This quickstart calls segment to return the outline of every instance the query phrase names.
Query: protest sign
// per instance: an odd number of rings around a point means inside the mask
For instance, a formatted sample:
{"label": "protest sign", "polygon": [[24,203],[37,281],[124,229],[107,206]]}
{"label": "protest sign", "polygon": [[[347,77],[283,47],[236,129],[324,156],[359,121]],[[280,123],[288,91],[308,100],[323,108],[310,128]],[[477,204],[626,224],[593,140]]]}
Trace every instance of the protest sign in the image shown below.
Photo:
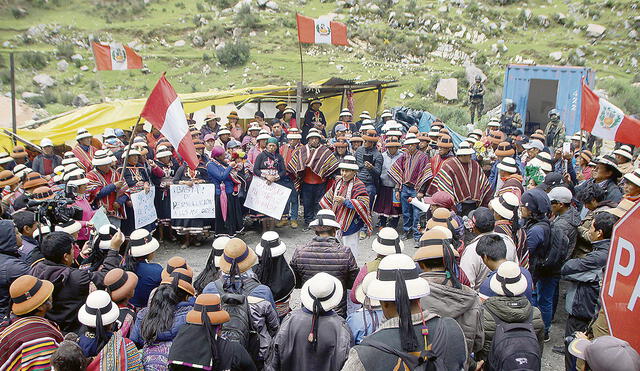
{"label": "protest sign", "polygon": [[184,185],[170,185],[171,209],[171,219],[190,219],[215,218],[215,185],[211,184],[195,184],[191,187]]}
{"label": "protest sign", "polygon": [[106,225],[111,224],[106,214],[104,207],[99,207],[101,208],[97,209],[93,216],[90,220],[89,222],[93,225],[96,231],[98,231],[102,226]]}
{"label": "protest sign", "polygon": [[244,205],[246,207],[255,211],[277,219],[281,218],[289,199],[291,189],[275,183],[268,184],[264,179],[258,177],[254,177],[249,188]]}
{"label": "protest sign", "polygon": [[155,222],[157,219],[157,215],[154,202],[155,194],[155,187],[151,187],[149,192],[141,191],[130,195],[131,202],[132,201],[135,219],[135,228],[138,229]]}

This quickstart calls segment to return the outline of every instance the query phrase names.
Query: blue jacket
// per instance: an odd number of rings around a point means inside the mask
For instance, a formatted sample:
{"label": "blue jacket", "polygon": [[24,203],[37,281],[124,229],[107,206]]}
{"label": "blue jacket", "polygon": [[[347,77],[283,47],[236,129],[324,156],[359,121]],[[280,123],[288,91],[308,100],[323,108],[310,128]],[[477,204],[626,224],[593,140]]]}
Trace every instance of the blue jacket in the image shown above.
{"label": "blue jacket", "polygon": [[[366,310],[361,308],[356,311],[348,315],[346,320],[347,324],[351,331],[354,340],[354,344],[356,345],[360,344],[364,337],[373,333],[384,321],[384,315],[382,310]],[[374,318],[377,322],[378,326],[374,328]],[[366,316],[366,325],[365,322],[363,316]]]}
{"label": "blue jacket", "polygon": [[[183,301],[177,304],[175,309],[172,327],[168,330],[161,332],[156,335],[156,341],[173,341],[181,327],[186,323],[186,314],[193,308],[194,300]],[[139,312],[138,312],[129,338],[140,348],[144,347],[145,342],[142,336],[141,329],[142,322],[148,312],[148,308],[144,308]]]}
{"label": "blue jacket", "polygon": [[[499,163],[499,161],[495,161],[492,166],[489,177],[489,182],[491,186],[491,189],[495,192],[499,175],[499,171],[497,167]],[[514,158],[520,174],[525,174],[525,168],[519,156],[517,156]]]}
{"label": "blue jacket", "polygon": [[135,272],[139,279],[133,296],[130,301],[131,304],[138,308],[143,308],[147,306],[150,293],[154,289],[159,286],[161,279],[162,266],[156,263],[151,263],[144,261],[138,264]]}
{"label": "blue jacket", "polygon": [[226,193],[229,194],[233,193],[234,184],[229,175],[232,169],[230,166],[224,167],[219,163],[214,160],[207,163],[207,172],[209,177],[209,181],[215,185],[216,195],[220,195],[221,191],[220,185],[224,182],[226,189]]}

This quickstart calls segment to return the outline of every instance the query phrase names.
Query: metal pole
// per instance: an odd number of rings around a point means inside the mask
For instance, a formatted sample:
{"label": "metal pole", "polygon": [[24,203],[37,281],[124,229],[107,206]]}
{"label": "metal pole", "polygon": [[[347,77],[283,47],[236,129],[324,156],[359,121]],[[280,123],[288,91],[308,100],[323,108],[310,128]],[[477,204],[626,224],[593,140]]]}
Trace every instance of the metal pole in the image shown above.
{"label": "metal pole", "polygon": [[[12,130],[15,135],[17,132],[17,128],[16,105],[16,100],[15,77],[15,72],[14,53],[10,53],[10,64],[11,86],[11,97],[12,119]],[[16,144],[16,140],[14,137],[13,140],[14,145]]]}
{"label": "metal pole", "polygon": [[135,129],[140,122],[141,120],[141,116],[139,116],[136,123],[132,128],[131,130],[131,134],[128,146],[123,160],[123,164],[121,174],[121,178],[124,179],[124,175],[126,167],[127,167],[127,163],[130,151],[132,147],[134,136],[135,138]]}
{"label": "metal pole", "polygon": [[296,111],[297,117],[296,117],[298,129],[302,130],[302,125],[304,124],[303,120],[302,109],[303,87],[304,75],[303,58],[301,42],[298,42],[299,46],[300,66],[300,80],[297,84],[296,105]]}

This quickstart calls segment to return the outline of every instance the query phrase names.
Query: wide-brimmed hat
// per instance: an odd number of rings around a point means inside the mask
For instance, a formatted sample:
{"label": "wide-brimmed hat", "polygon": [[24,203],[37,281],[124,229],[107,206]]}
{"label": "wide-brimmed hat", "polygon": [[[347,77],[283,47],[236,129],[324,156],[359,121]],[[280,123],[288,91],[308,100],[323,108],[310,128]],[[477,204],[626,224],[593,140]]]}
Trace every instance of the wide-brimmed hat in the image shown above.
{"label": "wide-brimmed hat", "polygon": [[181,289],[192,296],[195,296],[195,290],[192,284],[193,278],[193,271],[182,268],[176,268],[167,276],[162,278],[161,284],[170,285]]}
{"label": "wide-brimmed hat", "polygon": [[393,147],[401,147],[401,144],[399,142],[395,141],[390,141],[392,142],[386,142],[385,145],[386,148]]}
{"label": "wide-brimmed hat", "polygon": [[[66,157],[62,160],[61,165],[65,166],[70,164],[74,164],[78,162],[79,160],[74,156],[72,157]],[[94,155],[94,159],[95,159],[95,155],[101,151],[97,151]]]}
{"label": "wide-brimmed hat", "polygon": [[131,233],[130,238],[129,247],[131,256],[136,257],[141,257],[146,256],[154,252],[159,248],[159,244],[157,240],[151,236],[148,230],[140,228],[135,230]]}
{"label": "wide-brimmed hat", "polygon": [[119,230],[118,228],[111,224],[105,224],[99,228],[97,238],[96,236],[95,243],[99,249],[106,250],[110,248],[111,240]]}
{"label": "wide-brimmed hat", "polygon": [[19,145],[13,148],[11,155],[11,157],[15,159],[28,157],[28,154],[23,146],[19,146]]}
{"label": "wide-brimmed hat", "polygon": [[[14,175],[21,179],[26,175],[31,173],[34,171],[26,165],[24,164],[17,164],[13,169]],[[39,173],[35,173],[38,174],[39,176]]]}
{"label": "wide-brimmed hat", "polygon": [[508,220],[512,220],[514,216],[517,212],[519,206],[519,202],[518,196],[511,192],[506,192],[497,197],[493,199],[489,202],[489,205],[493,210],[495,212],[503,218]]}
{"label": "wide-brimmed hat", "polygon": [[594,156],[592,152],[587,150],[584,150],[579,153],[579,156],[584,159],[588,163],[592,161]]}
{"label": "wide-brimmed hat", "polygon": [[411,133],[407,133],[407,134],[403,143],[404,145],[419,144],[420,142],[420,141],[415,134]]}
{"label": "wide-brimmed hat", "polygon": [[226,245],[226,244],[232,239],[227,236],[223,236],[215,238],[212,244],[212,248],[214,256],[214,263],[215,267],[219,268],[220,266],[220,261],[224,252]]}
{"label": "wide-brimmed hat", "polygon": [[469,133],[468,136],[468,137],[472,137],[476,139],[476,140],[480,140],[483,134],[482,130],[478,129],[475,129]]}
{"label": "wide-brimmed hat", "polygon": [[53,169],[53,174],[52,172],[53,177],[54,178],[52,178],[55,183],[60,183],[63,181],[64,171],[64,167],[63,165],[59,165]]}
{"label": "wide-brimmed hat", "polygon": [[212,112],[207,114],[204,120],[206,122],[216,119],[220,119],[220,117],[215,113]]}
{"label": "wide-brimmed hat", "polygon": [[618,217],[618,218],[622,218],[635,204],[635,202],[630,200],[626,198],[622,198],[621,200],[615,208],[611,208],[603,211]]}
{"label": "wide-brimmed hat", "polygon": [[[42,177],[39,173],[35,172],[31,171],[33,172],[28,173],[22,186],[25,190],[31,190],[42,186],[46,186],[48,185],[48,181]],[[15,175],[19,177],[21,176]]]}
{"label": "wide-brimmed hat", "polygon": [[86,128],[79,128],[77,131],[76,140],[78,141],[85,138],[91,138],[92,136],[88,131]]}
{"label": "wide-brimmed hat", "polygon": [[544,143],[541,141],[537,139],[533,139],[523,144],[523,148],[528,150],[534,148],[540,150],[538,151],[543,151],[544,149]]}
{"label": "wide-brimmed hat", "polygon": [[[309,131],[306,137],[307,140],[314,137],[321,138],[322,138],[321,134],[319,132],[315,131]],[[261,139],[259,138],[263,135],[259,135],[258,138],[259,141]]]}
{"label": "wide-brimmed hat", "polygon": [[299,133],[296,132],[292,133],[291,131],[287,134],[287,138],[288,140],[292,140],[296,139],[300,140],[302,139],[302,135]]}
{"label": "wide-brimmed hat", "polygon": [[217,325],[228,322],[230,319],[230,315],[226,311],[222,309],[220,296],[217,294],[201,294],[196,297],[193,309],[188,312],[186,316],[186,322],[192,324],[199,325],[203,325],[203,319],[208,318],[210,324]]}
{"label": "wide-brimmed hat", "polygon": [[169,259],[165,267],[161,273],[162,280],[165,280],[169,278],[171,273],[175,270],[179,268],[184,269],[188,275],[193,276],[193,272],[192,268],[188,265],[186,260],[182,257],[178,256],[174,256]]}
{"label": "wide-brimmed hat", "polygon": [[242,273],[246,271],[257,263],[258,259],[256,254],[253,250],[249,248],[243,240],[237,238],[233,238],[226,244],[220,263],[220,267],[224,273],[229,274],[234,266],[237,266],[239,272],[232,272],[235,273]]}
{"label": "wide-brimmed hat", "polygon": [[264,249],[270,249],[270,256],[275,257],[283,255],[286,251],[286,247],[285,243],[281,241],[278,233],[274,231],[266,231],[261,237],[261,241],[256,245],[255,250],[256,254],[261,257]]}
{"label": "wide-brimmed hat", "polygon": [[112,128],[105,128],[105,129],[102,136],[104,140],[105,139],[112,138],[116,138],[115,130]]}
{"label": "wide-brimmed hat", "polygon": [[600,157],[595,160],[596,164],[600,164],[604,165],[608,167],[616,173],[618,177],[622,176],[622,172],[620,170],[618,166],[618,162],[615,158],[615,157],[609,154]]}
{"label": "wide-brimmed hat", "polygon": [[530,138],[535,139],[540,141],[544,144],[546,141],[546,139],[543,133],[540,133],[536,132],[531,135]]}
{"label": "wide-brimmed hat", "polygon": [[[367,274],[361,282],[355,289],[355,297],[358,302],[364,305],[367,298],[367,291],[371,283],[375,280],[376,276],[376,272],[372,271]],[[378,307],[381,305],[378,300],[369,298],[369,303],[368,301],[369,306],[374,307]]]}
{"label": "wide-brimmed hat", "polygon": [[13,185],[19,182],[20,178],[16,177],[12,171],[10,170],[4,170],[0,172],[0,187],[3,187]]}
{"label": "wide-brimmed hat", "polygon": [[92,160],[92,165],[95,166],[109,165],[113,163],[113,159],[106,150],[97,150],[94,155],[94,156]]}
{"label": "wide-brimmed hat", "polygon": [[350,139],[350,143],[357,142],[363,143],[364,141],[364,140],[361,136],[357,135],[353,135]]}
{"label": "wide-brimmed hat", "polygon": [[612,336],[606,335],[590,340],[583,338],[577,338],[571,342],[567,348],[570,354],[585,361],[591,371],[617,371],[640,370],[640,354],[626,341]]}
{"label": "wide-brimmed hat", "polygon": [[417,262],[425,260],[436,259],[442,259],[444,256],[444,245],[449,246],[454,256],[460,256],[457,252],[449,243],[445,243],[445,240],[449,240],[452,238],[441,228],[434,228],[424,232],[418,243],[418,248],[413,256],[413,260]]}
{"label": "wide-brimmed hat", "polygon": [[491,132],[490,130],[488,137],[490,141],[494,144],[499,144],[503,142],[505,137],[503,132],[499,130],[492,130]]}
{"label": "wide-brimmed hat", "polygon": [[287,107],[283,110],[283,114],[292,113],[290,114],[295,114],[295,110],[291,107]]}
{"label": "wide-brimmed hat", "polygon": [[336,217],[334,212],[329,209],[322,209],[316,214],[316,219],[312,221],[309,225],[309,227],[330,227],[339,229],[341,228],[340,224],[336,221]]}
{"label": "wide-brimmed hat", "polygon": [[285,106],[288,104],[284,101],[277,101],[275,104],[275,106],[276,108],[282,105],[286,105]]}
{"label": "wide-brimmed hat", "polygon": [[546,172],[549,172],[553,171],[553,163],[551,157],[551,155],[547,152],[541,151],[543,152],[538,153],[535,158],[530,161],[530,164],[538,167],[542,170]]}
{"label": "wide-brimmed hat", "polygon": [[449,225],[455,229],[459,228],[458,222],[454,219],[452,217],[451,211],[445,208],[438,208],[432,212],[432,218],[427,221],[426,228],[431,229],[438,225],[442,226],[446,228],[450,228]]}
{"label": "wide-brimmed hat", "polygon": [[387,138],[389,136],[393,136],[400,137],[402,136],[402,132],[398,130],[389,130],[386,134]]}
{"label": "wide-brimmed hat", "polygon": [[430,137],[437,138],[441,136],[439,130],[433,127],[432,127],[430,131],[426,134]]}
{"label": "wide-brimmed hat", "polygon": [[370,121],[368,120],[363,120],[365,123],[361,126],[359,131],[362,133],[365,133],[369,131],[370,130],[375,130],[375,126],[369,123],[366,123],[366,121]]}
{"label": "wide-brimmed hat", "polygon": [[518,172],[518,167],[516,161],[513,157],[504,157],[497,166],[498,170],[504,171],[509,173],[514,174]]}
{"label": "wide-brimmed hat", "polygon": [[142,153],[134,146],[132,146],[130,150],[128,150],[128,146],[124,148],[120,156],[123,160],[127,155],[127,150],[128,152],[128,156],[130,157],[135,155],[142,156]]}
{"label": "wide-brimmed hat", "polygon": [[195,150],[196,149],[205,149],[206,147],[203,141],[199,139],[194,139],[193,141]]}
{"label": "wide-brimmed hat", "polygon": [[53,294],[54,286],[50,281],[42,280],[30,275],[22,275],[12,282],[9,289],[12,304],[11,311],[16,315],[21,315],[32,312],[43,304]]}
{"label": "wide-brimmed hat", "polygon": [[41,201],[44,200],[52,199],[55,195],[51,189],[52,188],[45,186],[41,186],[43,187],[38,187],[34,190],[31,193],[31,197],[35,200]]}
{"label": "wide-brimmed hat", "polygon": [[1,165],[12,162],[13,160],[13,158],[6,152],[0,152],[0,165]]}
{"label": "wide-brimmed hat", "polygon": [[162,145],[158,145],[156,149],[156,158],[158,159],[160,158],[172,156],[172,153],[166,146]]}
{"label": "wide-brimmed hat", "polygon": [[[96,290],[89,294],[84,305],[80,309],[78,312],[78,318],[81,323],[88,327],[95,328],[100,323],[104,326],[108,325],[114,322],[118,319],[120,312],[119,308],[111,299],[110,295],[106,291],[100,290]],[[99,316],[102,321],[97,321]]]}
{"label": "wide-brimmed hat", "polygon": [[105,289],[110,295],[112,301],[119,302],[129,296],[135,289],[138,282],[138,278],[136,274],[132,272],[124,270],[120,268],[116,268],[109,271],[105,276],[103,282]]}
{"label": "wide-brimmed hat", "polygon": [[351,112],[346,108],[344,110],[343,108],[339,115],[339,117],[343,116],[347,116],[351,117],[353,116]]}
{"label": "wide-brimmed hat", "polygon": [[587,138],[583,136],[582,136],[578,133],[577,133],[570,138],[572,140],[586,142],[587,140]]}
{"label": "wide-brimmed hat", "polygon": [[367,294],[370,298],[382,301],[396,301],[396,280],[399,275],[403,279],[406,286],[407,295],[409,299],[417,299],[429,295],[430,291],[428,282],[419,276],[421,272],[414,261],[408,255],[400,254],[394,254],[384,257],[380,262],[377,272],[376,279],[372,281],[367,290]]}
{"label": "wide-brimmed hat", "polygon": [[[634,184],[639,187],[640,187],[640,169],[635,169],[634,171],[624,175],[624,179]],[[1,177],[1,172],[0,175]]]}
{"label": "wide-brimmed hat", "polygon": [[73,220],[69,220],[69,221],[59,224],[55,226],[55,231],[60,231],[65,232],[69,234],[73,234],[79,232],[82,227],[82,225],[77,221]]}
{"label": "wide-brimmed hat", "polygon": [[349,145],[344,139],[343,137],[338,137],[339,140],[332,145],[336,148],[347,148]]}
{"label": "wide-brimmed hat", "polygon": [[455,152],[456,157],[457,156],[463,156],[472,155],[476,152],[475,151],[467,142],[462,142],[459,147]]}
{"label": "wide-brimmed hat", "polygon": [[453,148],[454,145],[451,137],[447,134],[442,134],[439,138],[437,142],[437,146],[443,148]]}
{"label": "wide-brimmed hat", "polygon": [[341,281],[329,274],[324,272],[321,272],[316,274],[304,283],[300,292],[300,299],[303,306],[308,310],[314,312],[314,300],[318,302],[323,311],[328,311],[338,306],[342,300],[343,294],[343,287]]}
{"label": "wide-brimmed hat", "polygon": [[631,147],[627,145],[623,145],[618,148],[619,149],[613,151],[613,155],[618,155],[626,158],[630,160],[633,160],[633,155]]}
{"label": "wide-brimmed hat", "polygon": [[499,296],[506,296],[510,297],[522,295],[526,291],[528,284],[526,277],[521,272],[520,267],[516,262],[506,261],[499,266],[496,272],[492,277],[489,282],[491,290]]}
{"label": "wide-brimmed hat", "polygon": [[511,143],[504,141],[498,145],[498,146],[494,153],[495,153],[496,156],[504,157],[508,156],[512,156],[515,154],[515,150],[511,144]]}
{"label": "wide-brimmed hat", "polygon": [[496,117],[491,117],[487,125],[489,127],[500,127],[500,118]]}
{"label": "wide-brimmed hat", "polygon": [[309,106],[311,106],[315,104],[320,104],[320,106],[322,106],[322,102],[318,99],[313,99],[309,104]]}
{"label": "wide-brimmed hat", "polygon": [[397,253],[401,253],[404,249],[404,243],[400,239],[398,232],[394,228],[386,227],[380,230],[376,238],[372,243],[372,250],[378,254],[386,256]]}
{"label": "wide-brimmed hat", "polygon": [[363,110],[359,116],[360,119],[371,119],[370,113],[368,111],[364,110]]}
{"label": "wide-brimmed hat", "polygon": [[381,114],[381,118],[392,117],[392,113],[390,111],[386,110]]}
{"label": "wide-brimmed hat", "polygon": [[51,227],[47,225],[39,224],[37,229],[34,230],[33,234],[33,238],[36,239],[41,235],[43,237],[51,233]]}
{"label": "wide-brimmed hat", "polygon": [[366,134],[362,136],[365,141],[376,142],[378,141],[379,137],[376,130],[367,130]]}
{"label": "wide-brimmed hat", "polygon": [[348,156],[345,156],[341,163],[338,165],[339,169],[344,169],[358,171],[359,167],[354,156],[350,155],[346,155]]}
{"label": "wide-brimmed hat", "polygon": [[231,135],[231,131],[225,128],[221,129],[217,132],[217,135],[218,137],[222,135]]}
{"label": "wide-brimmed hat", "polygon": [[80,169],[78,169],[68,174],[63,175],[65,180],[66,180],[67,184],[78,186],[85,185],[89,183],[90,181],[86,176],[84,170]]}
{"label": "wide-brimmed hat", "polygon": [[227,119],[239,119],[239,115],[238,117],[237,111],[232,111],[227,115]]}

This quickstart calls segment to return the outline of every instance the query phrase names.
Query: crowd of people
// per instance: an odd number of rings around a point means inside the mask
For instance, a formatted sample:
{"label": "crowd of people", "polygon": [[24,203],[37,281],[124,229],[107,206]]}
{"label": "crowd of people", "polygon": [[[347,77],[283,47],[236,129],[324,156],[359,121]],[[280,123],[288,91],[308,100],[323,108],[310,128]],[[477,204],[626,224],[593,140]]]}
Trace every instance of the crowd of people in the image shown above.
{"label": "crowd of people", "polygon": [[[492,118],[485,130],[475,129],[459,144],[444,124],[436,119],[425,133],[397,122],[387,109],[377,118],[363,111],[356,122],[348,109],[341,111],[339,121],[329,129],[319,100],[313,100],[300,123],[286,102],[277,102],[278,113],[269,121],[261,111],[245,129],[235,111],[228,115],[226,124],[212,112],[199,127],[191,120],[191,132],[200,164],[192,170],[159,131],[106,129],[100,141],[85,129],[77,130],[77,146],[59,156],[49,138],[42,139],[38,156],[22,145],[0,155],[2,201],[0,237],[0,370],[181,370],[194,369],[217,370],[539,370],[561,294],[559,281],[567,281],[564,345],[552,350],[565,355],[565,370],[640,370],[640,356],[626,341],[612,337],[598,296],[615,223],[640,199],[640,171],[634,147],[619,143],[611,153],[594,153],[580,132],[567,139],[558,111],[551,112],[547,130],[524,135],[516,119]],[[170,186],[215,184],[215,219],[171,219]],[[277,220],[243,207],[250,183],[256,177],[292,190],[282,218]],[[153,261],[162,241],[179,239],[184,249],[210,240],[214,241],[204,269],[196,273],[187,260],[177,255],[162,264]],[[154,191],[158,221],[136,230],[132,193]],[[283,227],[309,231],[308,243],[288,247],[278,233]],[[251,228],[258,229],[262,239],[256,246],[248,246],[242,237]],[[103,210],[109,222],[96,228],[92,220],[97,210]],[[359,267],[357,259],[367,249],[376,257]],[[291,298],[298,289],[300,306]]]}

